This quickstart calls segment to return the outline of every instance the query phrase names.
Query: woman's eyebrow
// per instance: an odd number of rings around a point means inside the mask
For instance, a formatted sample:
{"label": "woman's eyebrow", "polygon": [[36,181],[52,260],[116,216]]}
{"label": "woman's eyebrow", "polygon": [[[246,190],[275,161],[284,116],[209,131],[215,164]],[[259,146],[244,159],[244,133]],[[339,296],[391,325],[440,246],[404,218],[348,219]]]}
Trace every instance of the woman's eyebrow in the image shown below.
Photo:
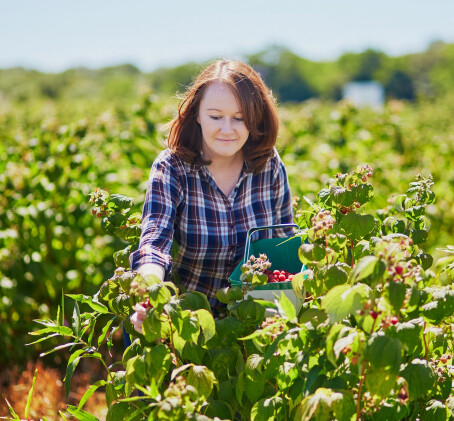
{"label": "woman's eyebrow", "polygon": [[[208,108],[207,111],[215,111],[222,112],[222,110],[214,108]],[[241,111],[237,111],[234,113],[238,114],[242,114]]]}

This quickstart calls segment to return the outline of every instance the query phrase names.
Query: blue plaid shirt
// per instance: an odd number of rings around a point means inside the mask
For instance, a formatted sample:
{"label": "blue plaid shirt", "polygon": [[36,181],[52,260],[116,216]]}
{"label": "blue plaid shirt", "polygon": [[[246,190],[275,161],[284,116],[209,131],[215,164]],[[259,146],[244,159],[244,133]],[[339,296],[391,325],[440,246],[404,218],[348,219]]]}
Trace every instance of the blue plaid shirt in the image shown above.
{"label": "blue plaid shirt", "polygon": [[[268,160],[264,169],[257,174],[249,173],[245,164],[235,188],[228,197],[217,186],[208,168],[193,165],[185,162],[166,149],[157,158],[152,166],[143,210],[142,233],[138,250],[132,253],[130,257],[131,268],[135,270],[143,264],[154,263],[164,266],[167,274],[173,269],[188,291],[197,290],[207,295],[212,306],[218,305],[215,294],[218,289],[228,285],[228,278],[243,257],[247,231],[253,227],[293,222],[292,199],[284,166],[276,150],[274,156]],[[253,234],[253,239],[290,236],[294,234],[292,228],[259,231]],[[172,260],[170,253],[173,240],[177,242],[179,247],[179,255]]]}

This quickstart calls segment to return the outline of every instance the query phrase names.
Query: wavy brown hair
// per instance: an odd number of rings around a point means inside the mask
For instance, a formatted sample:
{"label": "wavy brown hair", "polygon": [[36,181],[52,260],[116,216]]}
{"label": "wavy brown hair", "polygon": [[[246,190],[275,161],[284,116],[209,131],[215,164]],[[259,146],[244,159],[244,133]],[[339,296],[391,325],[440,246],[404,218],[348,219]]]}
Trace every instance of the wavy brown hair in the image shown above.
{"label": "wavy brown hair", "polygon": [[257,72],[247,64],[233,60],[217,60],[208,65],[199,75],[182,96],[178,109],[178,114],[169,124],[170,129],[167,143],[171,151],[186,162],[201,166],[211,163],[203,159],[201,152],[202,148],[202,135],[201,128],[197,120],[201,100],[208,85],[214,82],[221,82],[230,86],[239,104],[245,124],[249,132],[249,136],[243,147],[243,153],[248,166],[248,171],[256,173],[263,169],[267,161],[273,154],[279,127],[276,102],[270,90],[265,84]]}

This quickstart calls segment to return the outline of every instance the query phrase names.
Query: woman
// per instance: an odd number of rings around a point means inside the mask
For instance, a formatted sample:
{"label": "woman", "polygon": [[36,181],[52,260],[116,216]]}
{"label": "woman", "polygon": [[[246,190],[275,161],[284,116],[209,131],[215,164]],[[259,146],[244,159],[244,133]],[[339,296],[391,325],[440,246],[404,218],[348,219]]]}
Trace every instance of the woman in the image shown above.
{"label": "woman", "polygon": [[[139,248],[130,256],[131,268],[144,275],[155,274],[163,281],[173,271],[188,291],[197,290],[206,294],[212,307],[220,305],[215,296],[216,290],[228,285],[228,277],[242,258],[247,231],[252,227],[292,222],[292,201],[285,169],[275,148],[278,126],[278,117],[274,98],[258,74],[249,66],[239,61],[219,60],[206,67],[182,97],[177,116],[170,124],[168,148],[159,155],[152,166],[143,210],[142,233]],[[258,232],[256,238],[293,235],[292,228],[284,230]],[[178,255],[172,260],[170,255],[173,242],[178,243]]]}

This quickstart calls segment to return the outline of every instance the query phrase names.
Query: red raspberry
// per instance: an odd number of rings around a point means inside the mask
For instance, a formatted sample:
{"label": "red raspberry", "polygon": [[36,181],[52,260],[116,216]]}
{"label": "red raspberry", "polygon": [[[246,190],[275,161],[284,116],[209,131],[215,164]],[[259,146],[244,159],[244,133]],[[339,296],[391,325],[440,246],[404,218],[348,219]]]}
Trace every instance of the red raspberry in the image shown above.
{"label": "red raspberry", "polygon": [[395,272],[400,275],[403,273],[403,267],[399,265],[398,264],[395,268]]}
{"label": "red raspberry", "polygon": [[370,314],[373,319],[376,320],[379,314],[379,313],[375,311],[371,311]]}
{"label": "red raspberry", "polygon": [[287,279],[285,275],[281,274],[279,276],[279,281],[282,282],[286,281]]}
{"label": "red raspberry", "polygon": [[394,317],[391,317],[390,322],[392,325],[396,325],[398,322],[399,321],[397,317],[396,316],[392,316]]}

